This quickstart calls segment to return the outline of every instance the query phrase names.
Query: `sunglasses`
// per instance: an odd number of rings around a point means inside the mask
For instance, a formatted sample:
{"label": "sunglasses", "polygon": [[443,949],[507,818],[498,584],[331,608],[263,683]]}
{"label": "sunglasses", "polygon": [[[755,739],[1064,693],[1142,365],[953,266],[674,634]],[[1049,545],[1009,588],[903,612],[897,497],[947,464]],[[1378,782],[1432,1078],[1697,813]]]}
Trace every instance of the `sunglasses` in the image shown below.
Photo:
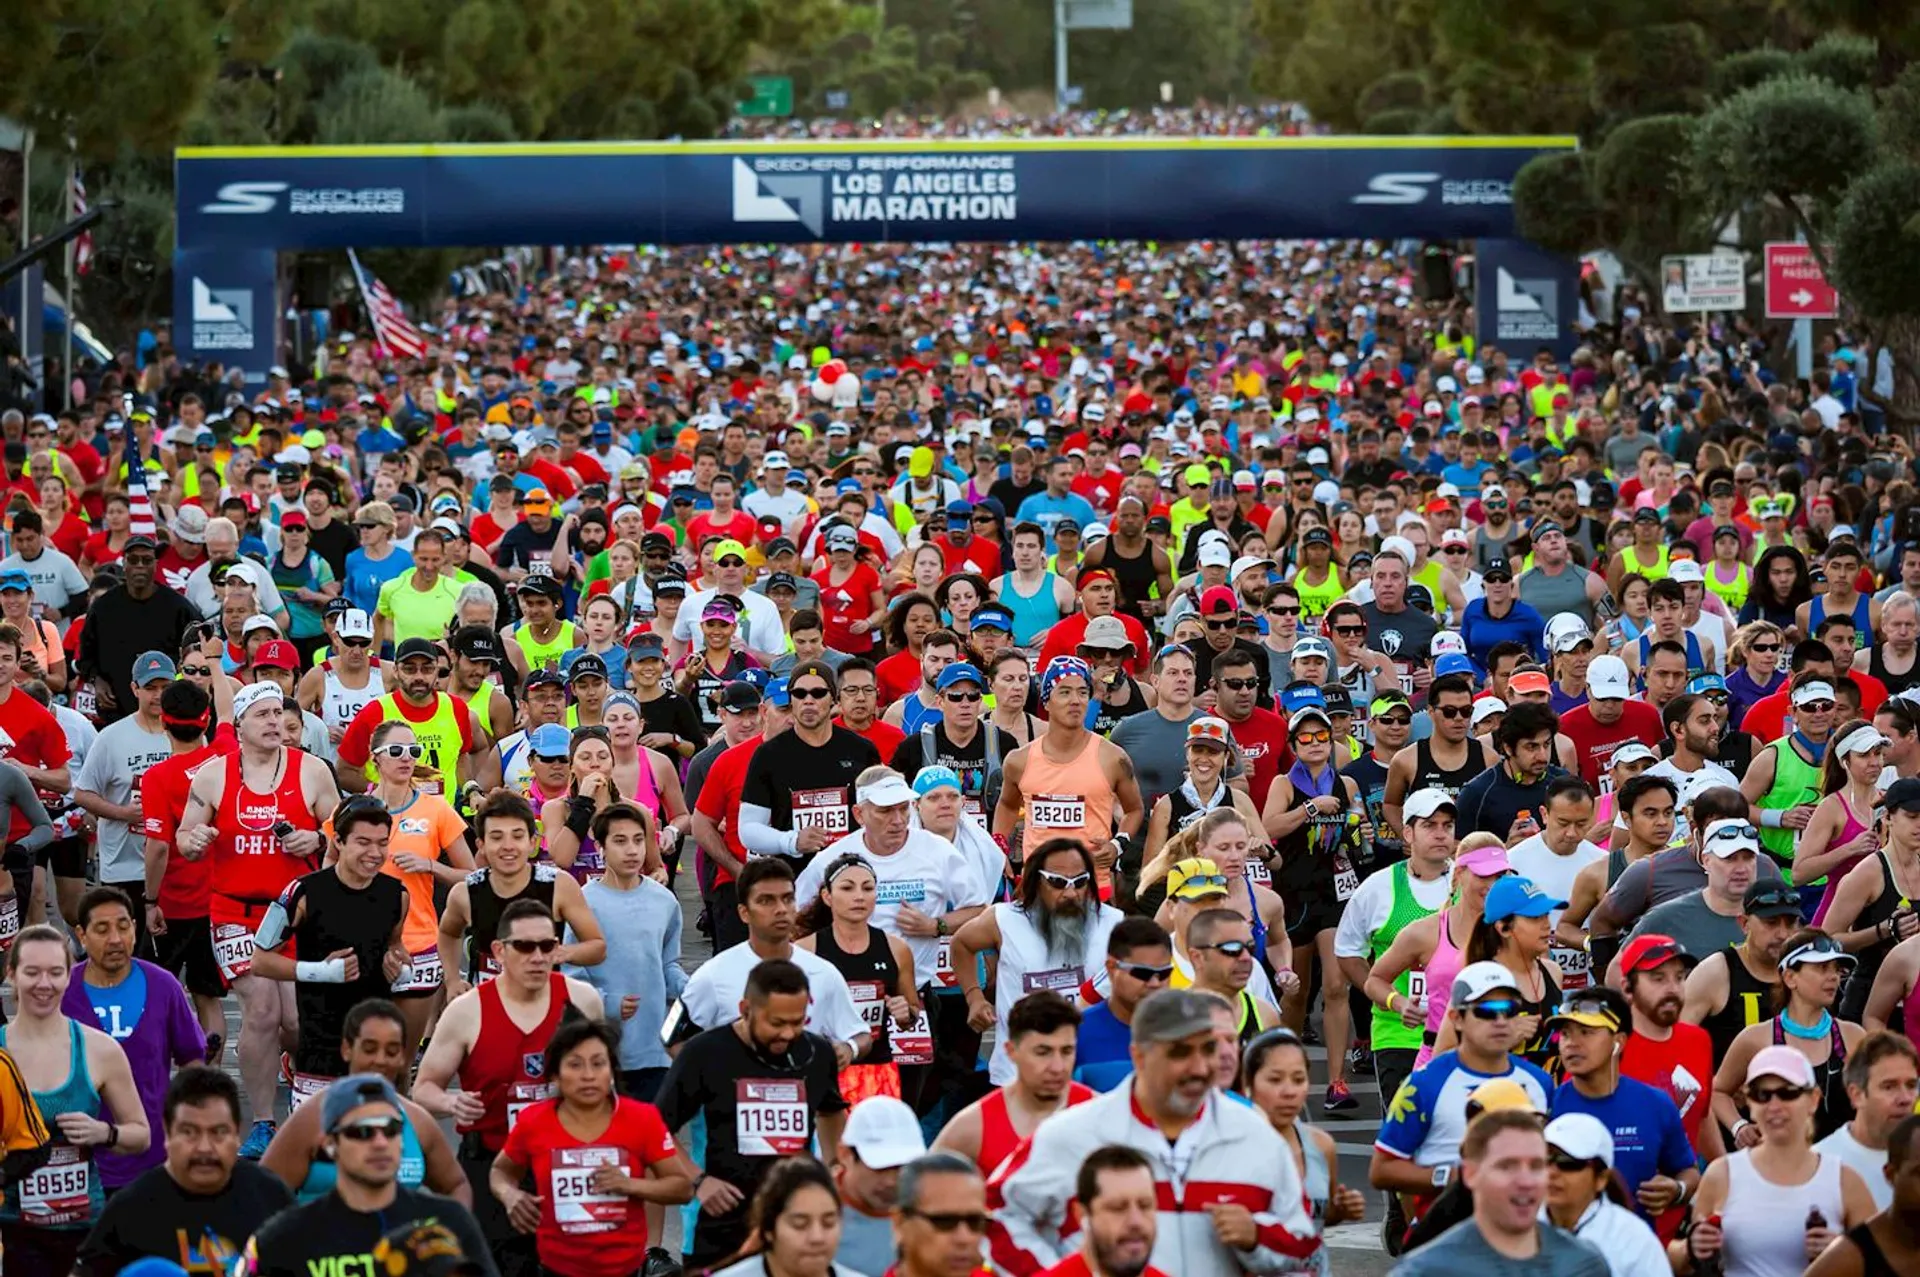
{"label": "sunglasses", "polygon": [[333,1133],[356,1143],[370,1142],[376,1139],[399,1140],[405,1129],[405,1122],[399,1117],[363,1119],[342,1125]]}
{"label": "sunglasses", "polygon": [[[1706,841],[1754,840],[1758,838],[1758,829],[1752,823],[1721,825],[1706,835]],[[1797,900],[1797,895],[1790,898]]]}
{"label": "sunglasses", "polygon": [[1359,625],[1338,625],[1330,627],[1334,633],[1345,636],[1363,636],[1366,632],[1365,624]]}
{"label": "sunglasses", "polygon": [[1252,690],[1258,688],[1258,678],[1224,678],[1219,680],[1221,686],[1229,690],[1242,691]]}
{"label": "sunglasses", "polygon": [[988,1225],[988,1215],[980,1212],[924,1212],[911,1208],[902,1208],[902,1215],[923,1220],[937,1231],[943,1233],[951,1233],[963,1228],[975,1233],[984,1233]]}
{"label": "sunglasses", "polygon": [[1091,881],[1091,875],[1084,873],[1072,875],[1063,875],[1040,869],[1039,876],[1046,885],[1063,890],[1083,888]]}
{"label": "sunglasses", "polygon": [[972,517],[970,521],[975,524],[986,525],[991,525],[995,523],[993,516],[989,515],[977,515]]}
{"label": "sunglasses", "polygon": [[341,639],[343,647],[358,649],[370,649],[373,642],[369,639]]}
{"label": "sunglasses", "polygon": [[1197,885],[1201,886],[1216,887],[1224,889],[1228,886],[1227,878],[1222,874],[1199,874],[1185,878],[1180,889],[1184,891],[1187,887]]}
{"label": "sunglasses", "polygon": [[944,699],[957,703],[966,704],[978,702],[983,699],[982,694],[978,692],[956,692],[950,691],[942,694]]}
{"label": "sunglasses", "polygon": [[1156,982],[1169,980],[1175,968],[1171,964],[1163,966],[1123,963],[1116,963],[1116,969],[1138,980],[1145,982]]}
{"label": "sunglasses", "polygon": [[1474,1018],[1488,1022],[1517,1018],[1524,1010],[1518,1001],[1510,999],[1477,1002],[1468,1008]]}
{"label": "sunglasses", "polygon": [[1297,745],[1311,744],[1315,745],[1329,744],[1332,738],[1331,733],[1323,728],[1296,733],[1293,739]]}
{"label": "sunglasses", "polygon": [[1474,708],[1470,705],[1464,706],[1431,706],[1431,712],[1439,717],[1450,721],[1470,718]]}
{"label": "sunglasses", "polygon": [[407,744],[401,743],[391,743],[380,746],[372,752],[396,759],[405,757],[417,760],[422,757],[424,750],[423,746],[418,743]]}
{"label": "sunglasses", "polygon": [[1406,716],[1393,714],[1389,715],[1376,716],[1372,721],[1375,725],[1385,725],[1395,727],[1411,727],[1412,719],[1410,715]]}
{"label": "sunglasses", "polygon": [[1463,555],[1468,553],[1468,547],[1458,546],[1448,546],[1442,548],[1442,553],[1449,555]]}
{"label": "sunglasses", "polygon": [[825,700],[830,698],[831,693],[827,687],[823,686],[800,688],[789,687],[788,694],[790,698],[804,700]]}
{"label": "sunglasses", "polygon": [[1550,1158],[1550,1164],[1553,1169],[1566,1174],[1601,1168],[1602,1164],[1590,1159],[1583,1159],[1555,1151]]}
{"label": "sunglasses", "polygon": [[1751,1088],[1746,1092],[1750,1106],[1764,1105],[1778,1101],[1791,1103],[1798,1100],[1809,1093],[1810,1088],[1788,1085],[1784,1086]]}
{"label": "sunglasses", "polygon": [[1205,622],[1206,628],[1210,631],[1220,631],[1237,629],[1240,623],[1237,618],[1226,618],[1224,619],[1210,619]]}
{"label": "sunglasses", "polygon": [[1283,616],[1299,616],[1303,608],[1296,606],[1291,608],[1275,606],[1267,609],[1268,615]]}
{"label": "sunglasses", "polygon": [[1782,644],[1777,643],[1757,643],[1750,646],[1749,651],[1755,653],[1777,653],[1782,650]]}
{"label": "sunglasses", "polygon": [[530,955],[535,953],[552,954],[559,946],[558,939],[548,938],[539,940],[521,939],[512,939],[504,942],[515,951],[523,955]]}
{"label": "sunglasses", "polygon": [[1836,706],[1836,702],[1832,700],[1819,700],[1800,704],[1796,708],[1813,713],[1831,712]]}
{"label": "sunglasses", "polygon": [[1210,945],[1197,945],[1192,948],[1205,950],[1209,949],[1223,954],[1231,958],[1235,959],[1248,954],[1253,950],[1250,942],[1234,940]]}
{"label": "sunglasses", "polygon": [[211,667],[202,665],[183,665],[180,672],[187,677],[196,678],[210,677],[212,673]]}

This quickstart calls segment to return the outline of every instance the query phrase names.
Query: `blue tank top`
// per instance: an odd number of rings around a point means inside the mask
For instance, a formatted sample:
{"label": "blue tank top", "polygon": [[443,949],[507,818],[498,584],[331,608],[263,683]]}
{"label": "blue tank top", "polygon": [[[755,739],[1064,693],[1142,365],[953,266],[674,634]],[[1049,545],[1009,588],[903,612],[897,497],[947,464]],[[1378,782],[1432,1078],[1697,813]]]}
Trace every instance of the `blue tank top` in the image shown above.
{"label": "blue tank top", "polygon": [[941,722],[942,712],[938,707],[929,708],[923,705],[916,689],[915,693],[910,693],[903,699],[902,721],[901,725],[904,733],[909,736],[918,734],[925,726]]}
{"label": "blue tank top", "polygon": [[[1871,634],[1870,613],[1870,596],[1864,593],[1857,595],[1852,615],[1857,633],[1864,636]],[[1825,595],[1817,595],[1810,601],[1809,620],[1809,629],[1816,631],[1827,614],[1825,604]]]}
{"label": "blue tank top", "polygon": [[1003,574],[995,585],[996,597],[1012,612],[1014,623],[1013,639],[1016,645],[1027,645],[1038,634],[1059,622],[1061,615],[1054,597],[1055,573],[1049,572],[1043,576],[1040,587],[1031,595],[1021,595],[1014,586],[1013,573]]}
{"label": "blue tank top", "polygon": [[[56,1137],[52,1161],[21,1183],[8,1185],[0,1218],[34,1224],[40,1221],[22,1218],[22,1188],[34,1189],[45,1196],[46,1208],[54,1212],[53,1221],[39,1226],[65,1231],[89,1230],[104,1206],[104,1188],[89,1150],[77,1148],[58,1136],[54,1118],[63,1113],[78,1113],[100,1119],[104,1106],[88,1070],[83,1032],[78,1022],[69,1021],[70,1059],[66,1082],[52,1091],[33,1090],[33,1100]],[[82,1166],[86,1170],[87,1207],[83,1215],[64,1189]],[[0,1047],[6,1047],[6,1027],[0,1025]]]}
{"label": "blue tank top", "polygon": [[[402,1140],[402,1155],[398,1172],[398,1181],[407,1188],[420,1188],[424,1181],[425,1167],[424,1154],[410,1116],[403,1106],[402,1115],[404,1126]],[[337,1171],[335,1164],[316,1153],[309,1166],[307,1176],[295,1194],[297,1202],[309,1202],[328,1195],[336,1185]]]}
{"label": "blue tank top", "polygon": [[[1688,675],[1689,679],[1696,678],[1707,672],[1702,651],[1697,637],[1691,630],[1683,631],[1686,654]],[[1653,638],[1650,630],[1639,638],[1640,661],[1642,672],[1640,680],[1641,686],[1644,691],[1644,669],[1649,659]]]}
{"label": "blue tank top", "polygon": [[1131,1028],[1120,1022],[1108,1003],[1102,1002],[1088,1009],[1083,1016],[1078,1033],[1074,1079],[1096,1091],[1105,1092],[1113,1090],[1134,1071],[1130,1055]]}

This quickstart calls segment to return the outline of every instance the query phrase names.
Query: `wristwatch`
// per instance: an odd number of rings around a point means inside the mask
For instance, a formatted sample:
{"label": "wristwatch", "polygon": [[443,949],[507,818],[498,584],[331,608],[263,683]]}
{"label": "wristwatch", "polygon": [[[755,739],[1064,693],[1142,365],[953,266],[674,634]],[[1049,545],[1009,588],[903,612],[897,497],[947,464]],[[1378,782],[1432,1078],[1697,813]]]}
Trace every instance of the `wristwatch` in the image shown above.
{"label": "wristwatch", "polygon": [[1444,1189],[1450,1181],[1453,1169],[1452,1165],[1440,1165],[1432,1168],[1431,1184],[1436,1189]]}

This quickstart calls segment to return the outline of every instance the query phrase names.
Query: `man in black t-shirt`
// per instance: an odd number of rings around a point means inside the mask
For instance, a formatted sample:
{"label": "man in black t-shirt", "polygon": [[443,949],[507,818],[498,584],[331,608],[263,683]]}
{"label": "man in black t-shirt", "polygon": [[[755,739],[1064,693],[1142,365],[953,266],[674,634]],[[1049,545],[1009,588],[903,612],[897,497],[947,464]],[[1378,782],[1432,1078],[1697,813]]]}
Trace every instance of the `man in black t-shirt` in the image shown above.
{"label": "man in black t-shirt", "polygon": [[156,1257],[183,1263],[193,1272],[227,1273],[241,1256],[247,1239],[273,1215],[293,1204],[292,1194],[281,1180],[252,1161],[240,1161],[241,1113],[237,1083],[221,1070],[194,1064],[174,1075],[163,1103],[166,1161],[139,1176],[110,1198],[78,1254],[80,1270],[89,1277],[111,1277],[141,1258]]}
{"label": "man in black t-shirt", "polygon": [[882,762],[876,747],[863,737],[833,722],[837,683],[833,670],[823,660],[798,663],[787,677],[768,684],[767,699],[774,705],[791,705],[792,728],[764,741],[750,760],[741,790],[740,842],[754,854],[786,856],[802,864],[827,845],[851,832],[855,780],[864,769]]}
{"label": "man in black t-shirt", "polygon": [[1410,698],[1416,709],[1424,704],[1426,689],[1432,677],[1428,662],[1431,643],[1439,627],[1432,616],[1411,606],[1408,599],[1411,565],[1408,557],[1395,549],[1384,549],[1375,557],[1371,579],[1375,600],[1360,607],[1367,629],[1365,647],[1386,654],[1403,677],[1403,692],[1411,682]]}
{"label": "man in black t-shirt", "polygon": [[[888,765],[910,779],[927,765],[942,765],[952,769],[960,776],[965,811],[983,819],[993,806],[989,791],[1004,759],[1019,746],[1012,734],[983,721],[985,678],[972,664],[958,663],[943,669],[937,683],[942,716],[902,739]],[[934,748],[926,749],[930,739]]]}
{"label": "man in black t-shirt", "polygon": [[810,1003],[809,981],[800,966],[777,958],[755,966],[746,981],[744,1016],[731,1024],[700,1033],[682,1047],[661,1084],[655,1103],[669,1130],[676,1130],[699,1114],[705,1117],[704,1171],[694,1182],[700,1212],[684,1243],[686,1270],[707,1269],[738,1250],[747,1237],[748,1206],[768,1168],[779,1158],[805,1154],[817,1133],[821,1160],[834,1165],[848,1106],[839,1089],[837,1060],[831,1041],[804,1030]]}

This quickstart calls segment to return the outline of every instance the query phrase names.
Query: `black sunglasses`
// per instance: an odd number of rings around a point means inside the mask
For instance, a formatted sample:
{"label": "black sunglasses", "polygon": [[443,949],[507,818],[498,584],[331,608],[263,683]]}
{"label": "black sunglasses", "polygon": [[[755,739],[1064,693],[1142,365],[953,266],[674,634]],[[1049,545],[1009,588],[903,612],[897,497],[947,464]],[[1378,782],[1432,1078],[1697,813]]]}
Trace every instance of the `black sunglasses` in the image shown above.
{"label": "black sunglasses", "polygon": [[909,1207],[903,1207],[901,1213],[906,1216],[923,1220],[940,1233],[951,1233],[963,1228],[975,1233],[984,1233],[988,1225],[988,1215],[980,1212],[925,1212]]}
{"label": "black sunglasses", "polygon": [[1252,952],[1252,946],[1250,942],[1234,940],[1208,945],[1196,945],[1191,947],[1197,949],[1215,951],[1235,959]]}
{"label": "black sunglasses", "polygon": [[1219,680],[1222,687],[1230,690],[1241,691],[1256,689],[1258,685],[1258,678],[1223,678]]}
{"label": "black sunglasses", "polygon": [[789,687],[788,692],[789,698],[807,700],[818,699],[822,700],[829,699],[832,694],[829,689],[823,686],[801,688],[797,687]]}
{"label": "black sunglasses", "polygon": [[534,953],[551,954],[559,947],[558,939],[548,938],[539,940],[525,939],[511,939],[504,942],[516,952],[525,955],[530,955]]}
{"label": "black sunglasses", "polygon": [[1143,982],[1155,982],[1169,980],[1175,968],[1172,964],[1160,966],[1126,963],[1116,963],[1117,970]]}
{"label": "black sunglasses", "polygon": [[375,1139],[399,1140],[405,1131],[405,1122],[399,1117],[361,1119],[336,1128],[334,1134],[357,1143],[370,1142]]}
{"label": "black sunglasses", "polygon": [[1477,1002],[1468,1008],[1471,1015],[1477,1019],[1488,1022],[1515,1018],[1522,1014],[1523,1009],[1519,1001],[1508,999]]}

